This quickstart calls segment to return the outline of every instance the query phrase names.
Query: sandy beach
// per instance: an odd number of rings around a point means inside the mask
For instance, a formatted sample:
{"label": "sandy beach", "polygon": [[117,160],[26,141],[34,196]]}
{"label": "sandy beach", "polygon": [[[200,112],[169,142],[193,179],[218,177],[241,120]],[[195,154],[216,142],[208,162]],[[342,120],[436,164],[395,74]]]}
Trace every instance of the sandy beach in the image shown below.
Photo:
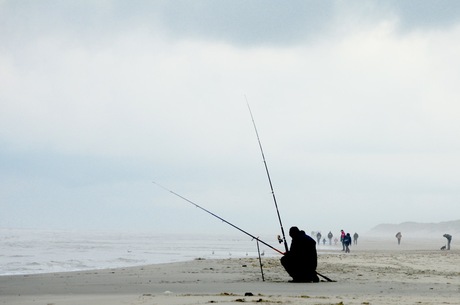
{"label": "sandy beach", "polygon": [[353,246],[351,254],[345,254],[337,246],[329,250],[319,249],[318,272],[336,281],[315,283],[289,283],[289,277],[279,263],[279,258],[262,258],[265,282],[263,281],[258,258],[206,259],[197,258],[193,261],[116,269],[95,270],[91,271],[27,275],[0,276],[0,304],[32,304],[55,305],[86,304],[90,305],[137,304],[227,304],[250,303],[297,304],[460,304],[460,251],[455,249],[448,251],[440,251],[434,244],[403,243],[399,246],[394,241],[368,243],[363,245]]}

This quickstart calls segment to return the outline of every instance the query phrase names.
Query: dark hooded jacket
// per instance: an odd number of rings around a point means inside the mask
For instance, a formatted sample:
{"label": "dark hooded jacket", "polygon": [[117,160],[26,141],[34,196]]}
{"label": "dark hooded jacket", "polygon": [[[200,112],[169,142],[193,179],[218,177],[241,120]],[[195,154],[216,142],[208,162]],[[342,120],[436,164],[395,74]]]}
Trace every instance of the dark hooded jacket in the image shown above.
{"label": "dark hooded jacket", "polygon": [[292,239],[290,250],[287,255],[289,255],[297,264],[299,268],[304,270],[315,271],[317,267],[317,260],[316,241],[302,231],[296,231],[294,228],[294,232],[290,232]]}

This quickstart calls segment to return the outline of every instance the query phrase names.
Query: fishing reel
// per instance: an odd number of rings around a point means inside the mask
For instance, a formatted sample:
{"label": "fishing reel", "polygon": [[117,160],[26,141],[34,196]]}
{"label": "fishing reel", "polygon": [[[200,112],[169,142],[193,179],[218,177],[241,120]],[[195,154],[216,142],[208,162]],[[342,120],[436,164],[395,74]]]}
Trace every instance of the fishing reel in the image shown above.
{"label": "fishing reel", "polygon": [[277,235],[277,239],[280,244],[283,243],[283,240],[280,235]]}

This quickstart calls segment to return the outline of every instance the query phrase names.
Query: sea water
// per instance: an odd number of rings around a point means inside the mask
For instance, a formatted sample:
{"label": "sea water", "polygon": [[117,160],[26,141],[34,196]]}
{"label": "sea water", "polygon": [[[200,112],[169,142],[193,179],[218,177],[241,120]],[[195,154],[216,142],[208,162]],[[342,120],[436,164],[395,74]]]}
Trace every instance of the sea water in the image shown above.
{"label": "sea water", "polygon": [[[238,257],[258,257],[257,242],[244,234],[240,235],[162,234],[139,232],[91,232],[46,230],[8,229],[0,229],[0,275],[25,274],[74,271],[125,267],[193,260],[199,258],[208,259],[217,258],[215,259]],[[259,242],[260,255],[277,256],[275,252]],[[277,246],[276,242],[273,246]]]}

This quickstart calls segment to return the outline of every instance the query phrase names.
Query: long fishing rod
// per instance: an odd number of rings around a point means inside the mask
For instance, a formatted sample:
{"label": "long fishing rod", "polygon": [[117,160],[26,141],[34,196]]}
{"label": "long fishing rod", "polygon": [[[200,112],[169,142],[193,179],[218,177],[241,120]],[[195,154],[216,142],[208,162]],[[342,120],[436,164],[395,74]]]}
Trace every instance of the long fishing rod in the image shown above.
{"label": "long fishing rod", "polygon": [[[286,249],[286,253],[289,251],[282,223],[281,218],[276,199],[272,183],[267,164],[262,146],[260,139],[255,122],[249,103],[246,96],[245,95],[246,102],[250,113],[254,128],[257,138],[264,163],[266,171],[272,194],[280,225],[285,248]],[[323,275],[316,271],[315,271],[317,275],[321,276],[329,282],[336,282],[325,276]]]}
{"label": "long fishing rod", "polygon": [[285,254],[281,251],[275,248],[269,244],[261,240],[257,237],[240,228],[219,216],[204,208],[194,202],[171,190],[170,190],[163,186],[155,182],[152,182],[155,184],[165,190],[182,199],[188,202],[198,208],[202,210],[215,217],[231,226],[263,244],[275,251],[283,255]]}
{"label": "long fishing rod", "polygon": [[[215,217],[231,226],[249,236],[259,242],[260,242],[275,251],[282,255],[286,254],[279,250],[255,236],[240,228],[208,210],[200,206],[194,202],[171,190],[170,190],[163,186],[155,182],[151,182],[153,183],[165,190],[182,199],[188,202],[196,207],[201,209],[202,210]],[[317,274],[325,279],[329,282],[334,282],[334,281],[316,271]]]}
{"label": "long fishing rod", "polygon": [[272,183],[270,175],[267,164],[262,146],[260,139],[255,122],[253,115],[246,96],[245,95],[246,102],[250,113],[254,128],[257,138],[265,167],[266,172],[271,190],[272,195],[277,213],[278,218],[281,229],[282,236],[284,243],[285,248],[287,253],[289,251],[283,227],[280,214],[278,207],[277,202]]}

